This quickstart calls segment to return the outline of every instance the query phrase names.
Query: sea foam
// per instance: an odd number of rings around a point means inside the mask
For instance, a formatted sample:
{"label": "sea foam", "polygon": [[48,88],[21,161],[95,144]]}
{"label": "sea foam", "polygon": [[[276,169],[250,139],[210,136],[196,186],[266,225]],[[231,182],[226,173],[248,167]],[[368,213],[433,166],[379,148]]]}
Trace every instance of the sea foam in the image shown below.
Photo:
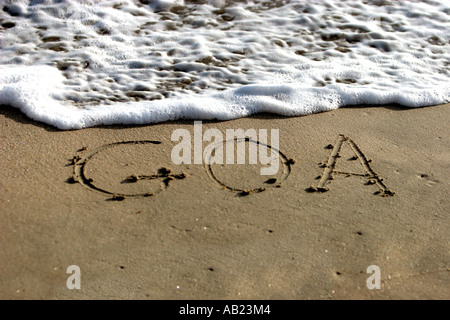
{"label": "sea foam", "polygon": [[64,129],[78,129],[96,125],[119,124],[144,124],[180,119],[211,119],[226,120],[263,112],[269,112],[287,116],[297,116],[332,110],[343,106],[366,104],[375,105],[398,104],[410,107],[430,106],[450,102],[450,6],[448,1],[396,1],[392,0],[354,1],[283,1],[261,0],[247,1],[129,0],[95,1],[20,0],[16,1],[1,1],[0,22],[0,104],[18,107],[30,118]]}

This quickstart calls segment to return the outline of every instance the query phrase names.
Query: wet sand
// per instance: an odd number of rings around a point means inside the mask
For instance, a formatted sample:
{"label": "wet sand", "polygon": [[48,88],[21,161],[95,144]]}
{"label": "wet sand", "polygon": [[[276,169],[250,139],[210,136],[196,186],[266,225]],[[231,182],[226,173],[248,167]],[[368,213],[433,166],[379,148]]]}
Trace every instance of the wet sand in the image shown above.
{"label": "wet sand", "polygon": [[[175,129],[186,129],[193,134],[193,121],[175,122],[143,126],[110,126],[71,131],[61,131],[30,120],[14,108],[2,106],[0,118],[1,137],[0,184],[0,299],[446,299],[450,298],[449,180],[450,164],[449,104],[433,107],[409,109],[392,106],[378,107],[351,107],[303,117],[286,118],[267,114],[223,122],[203,122],[203,130],[216,128],[224,133],[228,129],[279,129],[279,149],[286,158],[280,159],[280,172],[270,179],[259,175],[255,165],[235,165],[173,164],[170,152],[177,143],[170,140]],[[80,289],[69,290],[66,284],[68,277],[67,268],[72,265],[80,266]],[[380,267],[381,289],[367,288],[368,266]]]}

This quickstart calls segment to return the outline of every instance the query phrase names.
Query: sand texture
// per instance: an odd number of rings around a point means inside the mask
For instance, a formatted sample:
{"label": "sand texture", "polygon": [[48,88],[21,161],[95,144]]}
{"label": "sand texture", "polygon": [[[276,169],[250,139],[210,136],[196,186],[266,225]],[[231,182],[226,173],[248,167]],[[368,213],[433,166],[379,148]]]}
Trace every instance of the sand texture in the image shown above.
{"label": "sand texture", "polygon": [[[193,121],[175,122],[144,126],[124,126],[98,127],[72,131],[62,131],[31,121],[14,108],[2,106],[0,118],[1,138],[0,183],[0,299],[15,299],[450,299],[449,247],[450,214],[449,187],[450,159],[449,104],[408,110],[394,106],[378,107],[350,107],[308,116],[287,118],[266,114],[225,122],[203,122],[203,129],[279,129],[280,171],[270,178],[259,175],[255,165],[186,164],[176,165],[171,161],[171,152],[176,143],[171,141],[172,132],[177,129],[193,130]],[[81,289],[67,289],[67,266],[78,265],[81,273]],[[372,265],[379,266],[382,288],[369,290],[367,268]]]}

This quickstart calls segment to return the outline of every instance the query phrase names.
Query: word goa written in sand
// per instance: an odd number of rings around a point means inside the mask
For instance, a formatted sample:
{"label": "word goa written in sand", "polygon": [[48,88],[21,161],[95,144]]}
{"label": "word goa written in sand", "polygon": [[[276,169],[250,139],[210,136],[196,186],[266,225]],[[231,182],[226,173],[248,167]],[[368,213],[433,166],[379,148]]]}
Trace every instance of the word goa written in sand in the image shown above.
{"label": "word goa written in sand", "polygon": [[[245,131],[241,129],[227,131],[227,139],[223,139],[222,133],[217,129],[209,129],[202,135],[201,126],[197,126],[194,130],[194,143],[199,143],[194,149],[194,163],[203,164],[210,179],[221,189],[234,192],[239,196],[244,196],[265,191],[269,188],[280,188],[282,184],[290,175],[294,161],[278,150],[279,140],[278,130],[272,130],[271,140],[277,147],[267,144],[267,131],[259,130],[259,141],[255,130],[250,130]],[[134,184],[140,181],[159,181],[159,184],[153,184],[153,190],[146,190],[140,193],[111,191],[109,186],[98,184],[86,168],[90,161],[103,151],[108,150],[112,151],[117,148],[126,146],[131,147],[139,146],[149,148],[159,148],[162,142],[158,141],[142,140],[144,141],[129,141],[117,142],[101,146],[91,151],[84,147],[78,151],[84,154],[74,156],[70,163],[73,167],[73,176],[66,181],[70,183],[78,183],[91,190],[112,196],[112,200],[122,201],[126,198],[150,197],[168,189],[172,182],[185,180],[189,175],[182,172],[175,173],[169,168],[159,168],[155,174],[134,174],[125,178],[120,184]],[[324,170],[316,179],[320,181],[317,185],[306,188],[306,192],[313,192],[322,193],[330,190],[329,186],[336,176],[355,177],[366,181],[365,185],[378,187],[374,194],[386,197],[396,194],[386,186],[383,180],[371,167],[371,160],[367,158],[356,143],[347,136],[339,135],[334,145],[330,144],[324,148],[331,150],[327,162],[321,162],[318,166]],[[266,164],[261,174],[273,174],[269,179],[264,178],[265,182],[256,182],[252,188],[237,187],[227,180],[227,171],[234,169],[221,165],[222,174],[218,175],[213,164],[222,164],[224,145],[227,151],[226,164],[234,164],[234,149],[237,145],[237,164],[245,164],[245,146],[249,151],[249,159],[248,164],[257,164],[258,150],[259,154],[260,164]],[[172,136],[172,141],[183,140],[173,147],[171,157],[175,164],[191,164],[191,140],[189,131],[177,129]],[[210,141],[214,136],[214,141],[202,150],[202,141]]]}

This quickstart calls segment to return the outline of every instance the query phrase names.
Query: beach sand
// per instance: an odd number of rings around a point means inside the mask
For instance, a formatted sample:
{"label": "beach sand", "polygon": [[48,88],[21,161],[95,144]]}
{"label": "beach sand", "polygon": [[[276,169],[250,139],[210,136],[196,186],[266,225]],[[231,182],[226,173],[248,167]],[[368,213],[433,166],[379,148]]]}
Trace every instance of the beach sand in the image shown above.
{"label": "beach sand", "polygon": [[[171,150],[178,143],[170,141],[174,129],[193,129],[193,121],[181,121],[144,126],[106,126],[73,131],[60,131],[30,120],[16,109],[2,106],[0,110],[1,145],[0,176],[0,299],[334,299],[450,299],[449,182],[450,175],[449,104],[432,107],[409,109],[394,106],[374,107],[350,107],[308,116],[287,118],[266,114],[229,121],[203,123],[203,131],[214,127],[225,133],[226,129],[279,129],[279,149],[293,163],[283,166],[291,171],[281,185],[267,183],[251,165],[213,165],[217,181],[213,181],[203,164],[176,165],[171,162]],[[80,290],[67,288],[67,268],[72,265],[80,266]],[[124,180],[131,175],[151,175],[166,167],[165,178],[133,182]],[[378,274],[366,273],[369,266],[379,266],[380,288],[368,289],[367,279]],[[265,191],[246,194],[221,188],[218,181],[229,187],[246,188],[250,186],[264,187]],[[144,194],[149,192],[155,195],[113,199],[112,193]],[[85,180],[76,182],[80,158],[84,165]],[[113,144],[118,142],[151,140],[162,143],[131,143]],[[333,165],[332,180],[327,179],[327,166]],[[166,180],[185,173],[184,179]],[[310,192],[323,186],[325,192]],[[91,188],[90,183],[100,190],[107,190],[110,194]]]}

